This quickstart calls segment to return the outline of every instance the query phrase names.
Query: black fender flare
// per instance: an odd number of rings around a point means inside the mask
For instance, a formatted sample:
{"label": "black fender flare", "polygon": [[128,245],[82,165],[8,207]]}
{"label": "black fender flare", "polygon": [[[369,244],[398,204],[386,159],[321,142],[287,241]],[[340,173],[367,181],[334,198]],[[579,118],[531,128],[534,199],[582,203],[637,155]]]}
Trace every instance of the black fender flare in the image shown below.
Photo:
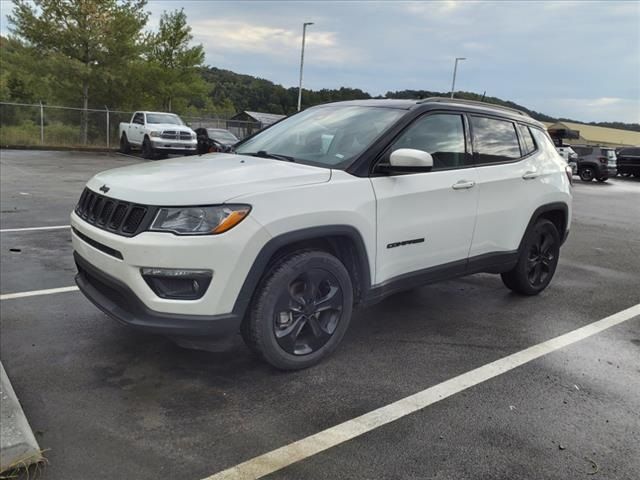
{"label": "black fender flare", "polygon": [[357,258],[358,273],[363,295],[371,288],[371,272],[365,243],[359,230],[350,225],[341,225],[327,225],[305,228],[284,233],[270,239],[261,249],[257,255],[246,277],[234,304],[233,313],[243,318],[252,299],[254,292],[266,271],[273,256],[283,247],[308,240],[321,240],[330,237],[348,237],[355,245],[355,254]]}
{"label": "black fender flare", "polygon": [[564,222],[563,231],[559,232],[561,239],[561,245],[565,242],[569,232],[568,224],[569,218],[569,208],[567,204],[563,202],[554,202],[542,205],[534,211],[524,232],[518,248],[518,254],[521,254],[526,237],[533,227],[535,223],[542,214],[552,211],[562,211],[564,218]]}

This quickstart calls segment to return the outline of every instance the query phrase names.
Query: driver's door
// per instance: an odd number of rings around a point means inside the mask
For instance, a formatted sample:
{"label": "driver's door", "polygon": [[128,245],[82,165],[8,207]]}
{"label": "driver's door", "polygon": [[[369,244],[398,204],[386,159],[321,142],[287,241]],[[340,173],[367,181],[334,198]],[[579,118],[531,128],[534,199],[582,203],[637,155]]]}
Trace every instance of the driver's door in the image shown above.
{"label": "driver's door", "polygon": [[478,189],[476,185],[476,171],[472,164],[463,114],[438,112],[425,115],[413,122],[393,143],[382,162],[387,163],[391,152],[400,148],[411,148],[428,152],[433,156],[434,164],[432,171],[416,173],[375,176],[371,178],[377,201],[377,250],[375,284],[380,285],[393,280],[402,280],[411,274],[420,274],[461,272],[465,269],[474,231],[478,196]]}

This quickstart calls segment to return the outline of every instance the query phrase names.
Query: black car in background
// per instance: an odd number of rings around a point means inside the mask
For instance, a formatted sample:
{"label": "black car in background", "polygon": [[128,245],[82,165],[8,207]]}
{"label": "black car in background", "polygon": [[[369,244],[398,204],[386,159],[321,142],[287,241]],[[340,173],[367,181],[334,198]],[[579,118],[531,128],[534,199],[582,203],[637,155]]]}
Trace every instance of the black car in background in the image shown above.
{"label": "black car in background", "polygon": [[577,172],[581,179],[586,182],[591,182],[594,178],[600,182],[605,182],[608,178],[617,176],[617,161],[615,149],[608,147],[571,145],[572,149],[578,154],[577,165]]}
{"label": "black car in background", "polygon": [[198,153],[200,154],[216,152],[226,152],[230,151],[232,146],[236,144],[239,140],[235,135],[228,130],[219,128],[199,128],[195,130],[198,141]]}
{"label": "black car in background", "polygon": [[637,178],[640,178],[640,147],[626,147],[618,150],[617,153],[617,172],[624,176],[628,176],[632,175]]}

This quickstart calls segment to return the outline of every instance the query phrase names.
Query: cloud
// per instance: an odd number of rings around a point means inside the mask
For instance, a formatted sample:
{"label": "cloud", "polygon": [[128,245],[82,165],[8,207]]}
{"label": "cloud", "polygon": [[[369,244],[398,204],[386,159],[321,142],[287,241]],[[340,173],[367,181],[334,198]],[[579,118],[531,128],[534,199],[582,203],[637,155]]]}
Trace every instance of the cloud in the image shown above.
{"label": "cloud", "polygon": [[[191,24],[195,40],[204,43],[208,50],[214,51],[216,56],[241,53],[252,54],[258,53],[284,60],[291,60],[299,55],[302,37],[301,32],[289,29],[244,21],[217,19],[194,20]],[[307,31],[305,54],[312,56],[317,60],[330,64],[343,64],[358,61],[359,55],[351,48],[346,48],[339,44],[337,33],[328,31],[313,31],[312,27]]]}

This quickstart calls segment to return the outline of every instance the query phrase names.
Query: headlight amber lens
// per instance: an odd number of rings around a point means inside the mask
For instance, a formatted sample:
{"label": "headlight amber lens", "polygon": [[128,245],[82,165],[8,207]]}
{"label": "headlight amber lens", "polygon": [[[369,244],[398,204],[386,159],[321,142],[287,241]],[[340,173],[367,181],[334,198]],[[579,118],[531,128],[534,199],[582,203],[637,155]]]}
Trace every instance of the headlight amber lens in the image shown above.
{"label": "headlight amber lens", "polygon": [[241,222],[250,212],[250,207],[246,205],[222,205],[218,206],[192,207],[166,207],[160,208],[150,230],[159,231],[167,231],[182,235],[215,234],[226,232]]}

